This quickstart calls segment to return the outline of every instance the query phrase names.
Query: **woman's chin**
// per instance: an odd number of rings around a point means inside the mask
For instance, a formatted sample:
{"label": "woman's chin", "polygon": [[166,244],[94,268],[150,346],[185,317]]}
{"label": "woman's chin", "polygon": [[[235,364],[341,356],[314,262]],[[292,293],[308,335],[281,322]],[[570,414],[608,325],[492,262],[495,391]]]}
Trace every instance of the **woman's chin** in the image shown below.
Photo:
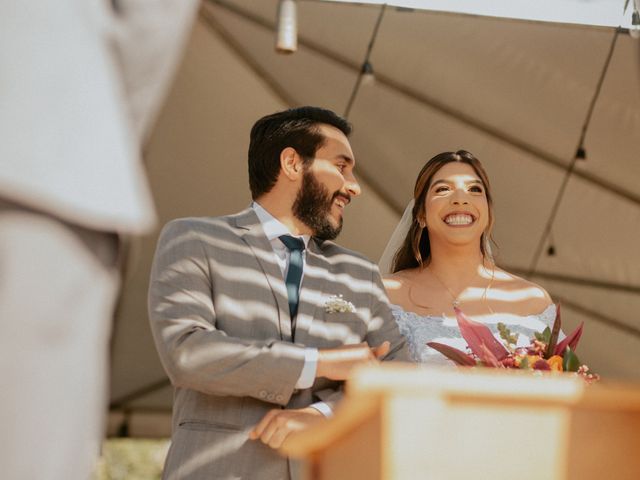
{"label": "woman's chin", "polygon": [[476,246],[480,249],[481,232],[479,235],[475,232],[469,231],[459,230],[455,232],[448,232],[448,234],[440,236],[437,241],[445,245],[460,246]]}

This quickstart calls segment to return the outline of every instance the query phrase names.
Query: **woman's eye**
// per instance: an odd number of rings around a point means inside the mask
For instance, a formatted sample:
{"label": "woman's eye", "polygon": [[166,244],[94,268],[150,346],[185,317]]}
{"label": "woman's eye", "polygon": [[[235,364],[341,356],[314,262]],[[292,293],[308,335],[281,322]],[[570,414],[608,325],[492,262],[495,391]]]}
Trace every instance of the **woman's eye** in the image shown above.
{"label": "woman's eye", "polygon": [[483,193],[483,188],[480,186],[472,186],[470,189],[471,192],[476,193]]}
{"label": "woman's eye", "polygon": [[443,193],[447,191],[448,191],[448,187],[444,186],[441,186],[436,188],[435,193]]}
{"label": "woman's eye", "polygon": [[345,171],[346,165],[344,164],[338,164],[337,166],[339,170],[341,173]]}

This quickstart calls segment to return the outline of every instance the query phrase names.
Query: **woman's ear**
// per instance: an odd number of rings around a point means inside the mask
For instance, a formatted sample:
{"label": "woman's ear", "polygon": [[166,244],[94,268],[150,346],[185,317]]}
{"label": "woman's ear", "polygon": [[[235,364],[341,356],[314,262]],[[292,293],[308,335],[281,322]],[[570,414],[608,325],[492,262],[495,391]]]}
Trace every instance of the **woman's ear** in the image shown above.
{"label": "woman's ear", "polygon": [[290,147],[285,147],[287,148],[283,149],[280,155],[280,162],[281,168],[285,176],[291,180],[296,181],[300,177],[302,170],[302,159],[294,148]]}

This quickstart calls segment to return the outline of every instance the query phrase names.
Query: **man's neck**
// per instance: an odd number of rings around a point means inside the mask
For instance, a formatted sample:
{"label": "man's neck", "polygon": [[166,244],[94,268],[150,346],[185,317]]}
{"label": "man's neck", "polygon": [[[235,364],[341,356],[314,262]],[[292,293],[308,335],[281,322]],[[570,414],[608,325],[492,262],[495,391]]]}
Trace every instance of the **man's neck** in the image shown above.
{"label": "man's neck", "polygon": [[270,214],[284,225],[285,225],[292,235],[312,235],[312,233],[308,227],[294,216],[292,211],[290,205],[277,199],[266,196],[264,196],[254,201]]}

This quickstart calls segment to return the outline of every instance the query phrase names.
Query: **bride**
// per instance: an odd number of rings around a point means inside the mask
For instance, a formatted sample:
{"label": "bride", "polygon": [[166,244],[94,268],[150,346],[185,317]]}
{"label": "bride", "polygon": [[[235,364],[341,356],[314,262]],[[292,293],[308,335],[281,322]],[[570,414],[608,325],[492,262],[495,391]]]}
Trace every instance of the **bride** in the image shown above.
{"label": "bride", "polygon": [[490,185],[486,172],[477,158],[465,150],[438,154],[426,163],[419,174],[415,185],[413,201],[408,206],[381,259],[381,270],[391,272],[384,280],[394,315],[402,333],[407,339],[412,358],[416,362],[450,364],[444,356],[427,346],[427,342],[436,341],[464,350],[467,343],[461,338],[455,317],[454,307],[458,307],[468,316],[487,325],[498,336],[497,322],[502,322],[518,337],[517,346],[528,345],[533,333],[551,325],[555,317],[555,307],[546,291],[538,285],[518,277],[496,266],[491,253],[490,244],[494,215]]}

